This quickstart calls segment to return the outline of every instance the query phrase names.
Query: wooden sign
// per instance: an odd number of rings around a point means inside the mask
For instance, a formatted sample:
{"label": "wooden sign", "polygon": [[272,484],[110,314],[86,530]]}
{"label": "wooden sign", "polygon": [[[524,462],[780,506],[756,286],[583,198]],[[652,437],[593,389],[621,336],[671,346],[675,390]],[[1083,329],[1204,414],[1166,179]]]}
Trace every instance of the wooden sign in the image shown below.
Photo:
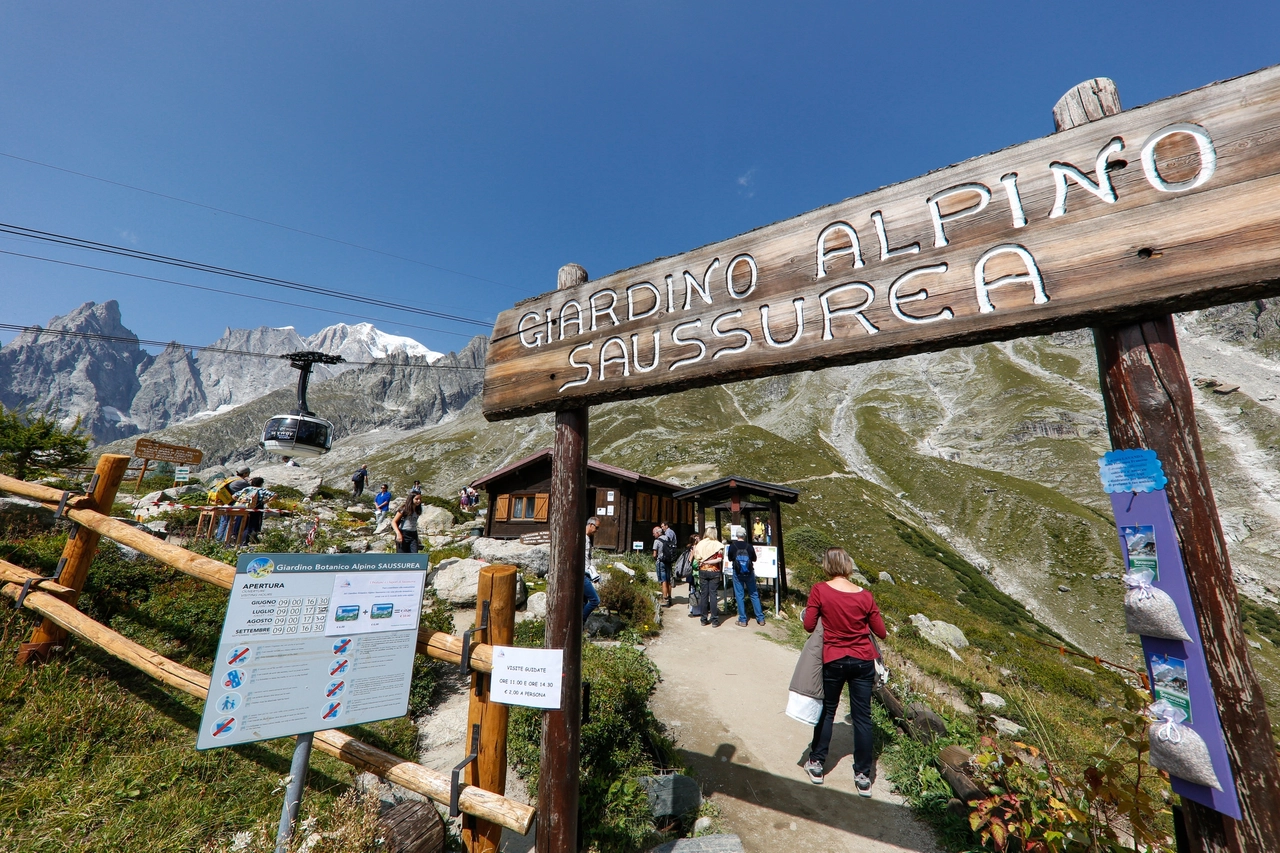
{"label": "wooden sign", "polygon": [[173,463],[179,465],[195,465],[200,463],[204,453],[199,449],[191,447],[163,443],[144,438],[137,440],[133,453],[134,457],[146,460]]}
{"label": "wooden sign", "polygon": [[648,263],[578,286],[526,300],[498,317],[489,351],[484,390],[484,416],[496,420],[761,376],[808,370],[1139,318],[1280,294],[1280,66],[1141,107],[953,166],[677,256]]}

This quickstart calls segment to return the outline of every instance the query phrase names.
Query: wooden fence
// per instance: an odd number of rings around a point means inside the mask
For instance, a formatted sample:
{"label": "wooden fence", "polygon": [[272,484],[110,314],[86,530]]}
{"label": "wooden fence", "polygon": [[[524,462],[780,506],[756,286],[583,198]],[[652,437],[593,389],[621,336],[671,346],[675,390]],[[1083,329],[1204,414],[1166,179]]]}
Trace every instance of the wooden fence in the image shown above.
{"label": "wooden fence", "polygon": [[[105,454],[98,461],[87,495],[78,495],[0,475],[0,490],[38,501],[74,523],[54,580],[0,559],[0,592],[44,618],[19,653],[19,663],[43,660],[64,646],[69,634],[88,642],[170,686],[203,700],[210,686],[210,676],[165,658],[84,615],[76,606],[100,537],[104,536],[191,576],[228,590],[232,587],[235,568],[158,539],[108,514],[131,457]],[[472,682],[467,731],[480,733],[476,758],[465,767],[455,802],[451,803],[455,790],[450,776],[382,751],[334,729],[314,733],[315,747],[351,765],[445,805],[454,805],[464,816],[463,839],[471,853],[496,852],[503,827],[527,835],[535,816],[534,808],[504,797],[508,708],[489,700],[488,675],[492,670],[494,644],[510,644],[514,636],[515,567],[489,565],[482,570],[477,597],[476,625],[482,642],[464,644],[463,638],[425,628],[418,631],[417,652],[460,666],[466,653]]]}

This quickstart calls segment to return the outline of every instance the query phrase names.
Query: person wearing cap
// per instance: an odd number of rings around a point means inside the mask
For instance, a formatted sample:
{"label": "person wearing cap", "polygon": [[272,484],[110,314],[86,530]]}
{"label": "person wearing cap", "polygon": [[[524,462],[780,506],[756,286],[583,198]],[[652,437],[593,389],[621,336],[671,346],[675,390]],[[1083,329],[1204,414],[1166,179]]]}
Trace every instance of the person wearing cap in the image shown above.
{"label": "person wearing cap", "polygon": [[[250,486],[249,478],[252,470],[247,466],[243,466],[235,471],[236,478],[228,483],[227,487],[233,496]],[[219,521],[215,538],[219,541],[225,541],[230,519],[228,515],[223,514]]]}
{"label": "person wearing cap", "polygon": [[747,539],[745,526],[734,526],[733,531],[733,541],[727,549],[727,562],[731,571],[737,610],[737,624],[744,628],[748,623],[744,598],[749,597],[758,625],[765,625],[765,619],[759,596],[754,567],[757,557],[754,547]]}
{"label": "person wearing cap", "polygon": [[715,524],[707,524],[703,539],[693,548],[693,556],[698,566],[700,586],[699,601],[701,624],[706,625],[709,621],[714,626],[719,626],[719,614],[718,595],[723,579],[723,546],[718,539]]}

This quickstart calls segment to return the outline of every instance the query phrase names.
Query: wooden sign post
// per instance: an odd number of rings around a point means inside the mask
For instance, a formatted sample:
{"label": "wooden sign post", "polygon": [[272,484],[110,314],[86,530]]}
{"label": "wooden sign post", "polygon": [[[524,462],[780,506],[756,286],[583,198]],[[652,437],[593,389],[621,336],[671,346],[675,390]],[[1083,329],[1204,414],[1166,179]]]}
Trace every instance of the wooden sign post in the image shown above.
{"label": "wooden sign post", "polygon": [[[1192,847],[1198,853],[1280,850],[1280,809],[1276,807],[1280,775],[1264,696],[1250,662],[1225,540],[1204,461],[1192,401],[1192,389],[1182,361],[1171,315],[1132,324],[1094,329],[1100,380],[1113,449],[1151,449],[1161,459],[1168,483],[1169,502],[1181,550],[1242,813],[1238,822],[1184,797],[1183,808]],[[1055,124],[1062,130],[1121,112],[1120,101],[1114,82],[1103,77],[1075,86],[1053,109]]]}
{"label": "wooden sign post", "polygon": [[152,461],[168,462],[177,465],[198,465],[203,457],[203,452],[197,448],[163,443],[143,438],[135,443],[133,457],[143,459],[143,465],[135,484],[135,495],[140,488],[149,466]]}
{"label": "wooden sign post", "polygon": [[1122,113],[1111,81],[1093,80],[1065,95],[1053,112],[1060,132],[704,247],[589,282],[580,266],[561,268],[557,290],[524,301],[498,316],[489,350],[484,387],[484,414],[493,421],[555,410],[547,646],[564,650],[564,705],[544,717],[537,848],[542,853],[575,853],[577,829],[583,535],[588,405],[1071,329],[1093,327],[1112,446],[1153,449],[1167,468],[1169,497],[1242,813],[1239,821],[1190,802],[1186,809],[1195,850],[1205,853],[1272,853],[1280,849],[1280,775],[1267,710],[1249,661],[1226,546],[1201,452],[1187,379],[1169,313],[1280,294],[1280,73],[1278,66]]}

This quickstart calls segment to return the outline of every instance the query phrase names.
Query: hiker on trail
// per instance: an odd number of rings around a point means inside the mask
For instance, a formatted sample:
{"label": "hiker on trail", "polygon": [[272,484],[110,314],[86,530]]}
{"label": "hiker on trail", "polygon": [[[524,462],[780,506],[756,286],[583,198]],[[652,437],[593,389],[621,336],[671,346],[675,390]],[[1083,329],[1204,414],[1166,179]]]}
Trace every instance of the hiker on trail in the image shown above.
{"label": "hiker on trail", "polygon": [[874,661],[878,656],[871,634],[883,639],[887,634],[883,619],[870,592],[849,580],[856,566],[842,547],[827,549],[821,567],[829,580],[813,585],[803,617],[805,631],[813,632],[821,617],[823,629],[823,713],[815,728],[809,756],[804,768],[814,784],[822,784],[834,719],[844,685],[848,682],[854,737],[854,772],[855,786],[860,796],[870,797],[873,763],[870,701],[875,677]]}
{"label": "hiker on trail", "polygon": [[745,605],[744,596],[749,597],[758,625],[765,625],[765,619],[760,600],[754,568],[757,556],[753,545],[746,540],[746,527],[736,527],[734,531],[734,541],[728,546],[727,557],[728,566],[731,571],[737,609],[737,623],[739,627],[747,627],[748,621]]}
{"label": "hiker on trail", "polygon": [[677,558],[672,567],[672,583],[685,582],[689,584],[688,601],[690,618],[699,615],[699,611],[697,599],[697,572],[694,567],[693,550],[699,540],[698,534],[692,534],[689,539],[684,549]]}
{"label": "hiker on trail", "polygon": [[675,534],[664,521],[661,526],[652,528],[654,539],[652,549],[656,570],[657,578],[661,586],[664,606],[671,607],[673,603],[671,595],[672,566],[675,560],[676,545]]}
{"label": "hiker on trail", "polygon": [[393,497],[389,490],[389,485],[384,483],[374,497],[375,513],[374,526],[379,524],[388,513]]}
{"label": "hiker on trail", "polygon": [[596,516],[592,516],[586,521],[585,536],[584,591],[584,601],[582,615],[584,625],[589,615],[600,605],[600,599],[592,581],[592,576],[595,571],[591,558],[594,536],[599,525],[599,521]]}
{"label": "hiker on trail", "polygon": [[[244,489],[249,487],[249,477],[252,470],[247,466],[243,466],[236,471],[236,478],[225,481],[226,493],[230,493],[231,499],[222,498],[229,504],[234,501],[234,496]],[[223,514],[219,521],[215,538],[219,541],[225,542],[230,519],[228,515]],[[222,491],[220,486],[218,492]]]}
{"label": "hiker on trail", "polygon": [[392,524],[396,541],[396,553],[419,553],[420,545],[418,534],[418,525],[419,517],[422,511],[422,499],[420,494],[411,493],[393,517]]}
{"label": "hiker on trail", "polygon": [[422,494],[422,488],[419,480],[414,480],[411,489],[411,494]]}
{"label": "hiker on trail", "polygon": [[704,536],[693,549],[693,557],[697,561],[700,587],[699,600],[701,624],[706,626],[710,620],[712,626],[718,626],[720,612],[717,598],[723,579],[722,554],[723,546],[718,539],[715,524],[706,525]]}
{"label": "hiker on trail", "polygon": [[359,498],[363,493],[366,481],[369,477],[367,466],[362,464],[360,468],[353,474],[351,478],[353,485],[353,500]]}
{"label": "hiker on trail", "polygon": [[[275,493],[263,487],[265,480],[259,476],[250,478],[248,487],[235,494],[235,507],[251,510],[245,521],[245,542],[256,542],[262,528],[264,515],[263,511],[269,501],[275,497]],[[232,524],[231,535],[232,540],[238,540],[238,530],[240,519],[236,518]]]}

